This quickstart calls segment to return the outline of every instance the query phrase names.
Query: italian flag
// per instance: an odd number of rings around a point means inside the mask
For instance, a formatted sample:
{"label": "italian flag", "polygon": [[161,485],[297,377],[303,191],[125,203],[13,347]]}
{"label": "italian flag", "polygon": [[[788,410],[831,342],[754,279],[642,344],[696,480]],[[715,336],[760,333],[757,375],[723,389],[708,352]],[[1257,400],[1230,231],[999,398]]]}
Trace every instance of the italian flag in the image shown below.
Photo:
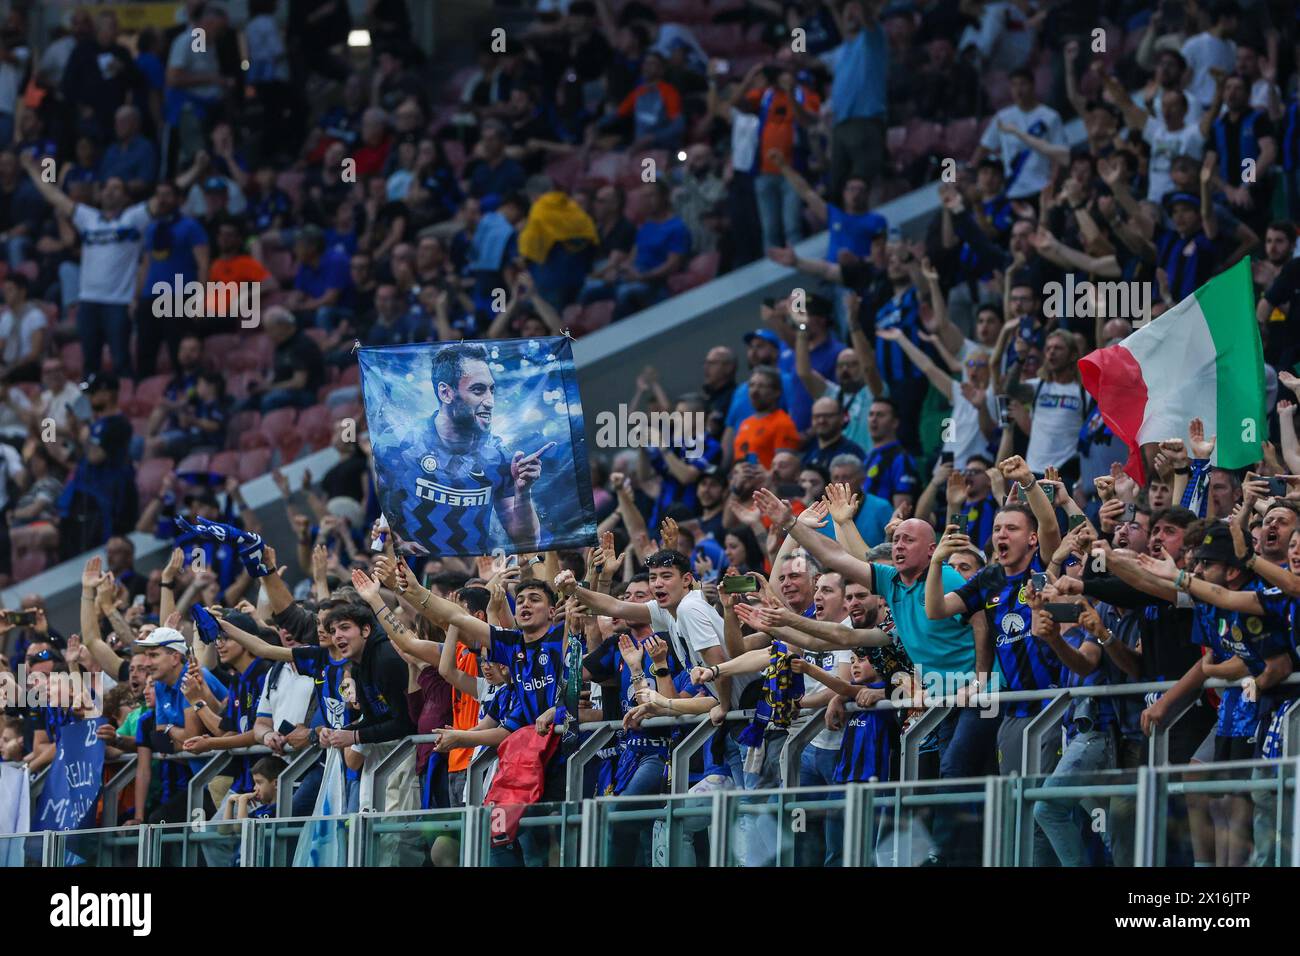
{"label": "italian flag", "polygon": [[1187,440],[1189,420],[1199,417],[1204,423],[1206,438],[1217,436],[1213,463],[1224,468],[1242,468],[1258,461],[1267,424],[1265,413],[1265,379],[1261,340],[1257,324],[1249,258],[1243,258],[1227,271],[1215,277],[1187,298],[1114,346],[1091,353],[1079,361],[1083,385],[1095,398],[1103,420],[1131,451],[1125,471],[1141,484],[1145,479],[1141,445],[1174,438]]}

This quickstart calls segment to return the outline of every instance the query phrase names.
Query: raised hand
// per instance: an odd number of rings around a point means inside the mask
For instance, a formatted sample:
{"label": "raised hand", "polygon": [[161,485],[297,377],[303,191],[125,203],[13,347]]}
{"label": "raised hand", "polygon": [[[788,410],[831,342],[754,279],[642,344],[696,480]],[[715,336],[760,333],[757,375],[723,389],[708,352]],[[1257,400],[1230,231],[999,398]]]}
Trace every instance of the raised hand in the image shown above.
{"label": "raised hand", "polygon": [[761,515],[770,519],[775,527],[779,529],[784,529],[792,523],[794,518],[793,511],[788,502],[784,501],[776,496],[773,492],[765,488],[760,488],[753,493],[753,502]]}
{"label": "raised hand", "polygon": [[362,569],[358,568],[352,570],[351,580],[361,598],[369,602],[380,598],[380,585],[378,580]]}
{"label": "raised hand", "polygon": [[1200,418],[1193,418],[1189,424],[1189,432],[1190,446],[1192,457],[1199,460],[1207,460],[1211,458],[1216,444],[1216,436],[1205,437],[1204,424]]}
{"label": "raised hand", "polygon": [[82,576],[82,585],[86,588],[94,588],[97,586],[102,574],[102,558],[98,556],[88,559],[84,566]]}
{"label": "raised hand", "polygon": [[1008,481],[1015,481],[1027,488],[1033,481],[1033,475],[1027,464],[1021,456],[1014,455],[998,463],[998,469]]}
{"label": "raised hand", "polygon": [[832,520],[837,523],[846,524],[853,522],[859,508],[861,497],[853,492],[851,485],[844,483],[832,483],[827,485],[825,501],[828,512]]}

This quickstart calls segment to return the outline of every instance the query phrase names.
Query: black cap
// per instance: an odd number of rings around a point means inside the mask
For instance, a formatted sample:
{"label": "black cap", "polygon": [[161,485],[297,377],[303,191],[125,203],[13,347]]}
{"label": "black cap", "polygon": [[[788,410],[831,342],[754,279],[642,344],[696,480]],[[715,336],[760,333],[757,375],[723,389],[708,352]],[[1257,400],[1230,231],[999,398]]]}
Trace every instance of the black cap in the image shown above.
{"label": "black cap", "polygon": [[1194,560],[1223,563],[1233,567],[1244,568],[1245,559],[1237,557],[1230,530],[1225,524],[1220,523],[1212,526],[1207,530],[1194,554]]}
{"label": "black cap", "polygon": [[101,391],[110,391],[115,392],[119,390],[119,381],[116,375],[110,372],[96,372],[89,375],[80,385],[81,390],[90,393]]}

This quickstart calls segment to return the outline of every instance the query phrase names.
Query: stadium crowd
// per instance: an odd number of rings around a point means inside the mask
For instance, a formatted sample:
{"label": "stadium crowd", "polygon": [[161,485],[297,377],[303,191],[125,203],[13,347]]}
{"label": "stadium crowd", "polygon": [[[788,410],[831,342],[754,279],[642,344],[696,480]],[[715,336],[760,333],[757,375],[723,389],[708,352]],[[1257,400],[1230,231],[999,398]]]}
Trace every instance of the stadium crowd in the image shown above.
{"label": "stadium crowd", "polygon": [[[389,810],[462,804],[471,754],[529,727],[563,740],[537,782],[541,801],[563,799],[566,761],[581,736],[564,698],[570,635],[582,642],[580,719],[623,726],[588,769],[583,795],[665,793],[676,727],[640,726],[649,716],[707,715],[721,727],[692,770],[693,792],[778,786],[783,745],[822,706],[825,726],[800,754],[799,785],[898,779],[899,734],[916,713],[871,707],[892,694],[958,694],[961,703],[922,745],[922,776],[952,779],[1020,770],[1023,732],[1042,704],[979,705],[990,691],[1177,680],[1165,695],[1098,697],[1070,709],[1039,757],[1050,787],[1145,763],[1147,734],[1191,705],[1169,734],[1171,764],[1279,757],[1295,662],[1300,552],[1300,446],[1293,424],[1300,393],[1300,267],[1294,259],[1300,196],[1297,21],[1287,4],[1161,3],[758,2],[708,13],[702,4],[554,3],[503,50],[485,45],[449,108],[432,98],[403,2],[368,4],[374,60],[360,72],[338,51],[350,24],[344,3],[315,19],[294,3],[282,35],[271,3],[251,3],[242,72],[229,16],[217,2],[186,5],[212,47],[141,34],[129,54],[110,14],[74,13],[69,33],[38,58],[23,47],[20,14],[5,27],[13,142],[0,156],[0,217],[8,253],[3,337],[10,538],[67,557],[107,542],[106,559],[86,562],[78,635],[59,635],[35,594],[6,616],[3,673],[22,661],[38,683],[79,668],[106,675],[109,750],[138,753],[141,771],[119,822],[184,822],[189,762],[154,757],[265,745],[273,757],[239,757],[207,788],[208,815],[274,814],[279,757],[319,744],[323,756],[292,794],[294,816],[311,814],[336,749],[351,809],[360,776],[407,734],[441,732],[386,781]],[[763,255],[792,269],[791,294],[765,302],[742,342],[719,342],[702,357],[698,387],[670,396],[651,366],[637,374],[630,407],[703,416],[707,437],[592,457],[599,545],[514,560],[407,556],[379,524],[351,347],[591,331]],[[1124,340],[1148,315],[1048,307],[1051,286],[1107,280],[1146,284],[1155,316],[1249,256],[1265,362],[1269,442],[1250,469],[1214,468],[1215,439],[1197,419],[1146,451],[1140,483],[1078,374],[1081,356]],[[1210,866],[1268,861],[1276,849],[1268,794],[1184,798],[1181,862]],[[1037,804],[1035,863],[1131,863],[1132,825],[1092,832],[1082,805]],[[261,331],[228,319],[157,319],[153,282],[184,279],[262,282]],[[239,480],[328,442],[341,460],[297,489],[276,474],[297,540],[269,543],[239,495]],[[0,759],[48,765],[73,707],[7,714]],[[911,243],[875,209],[898,189],[937,177],[943,206]],[[935,812],[929,863],[978,863],[968,819]],[[129,529],[175,541],[172,562],[147,576],[133,570]],[[500,862],[545,863],[547,838],[529,830],[492,851]],[[617,862],[649,862],[651,833],[635,826],[617,846]],[[839,862],[840,832],[826,820],[824,849],[805,862]],[[828,226],[825,256],[805,259],[793,244]],[[754,827],[745,859],[771,862],[771,839]],[[318,84],[339,101],[318,115],[301,98]],[[1218,694],[1202,687],[1210,677],[1239,682]],[[1114,799],[1108,813],[1131,821],[1133,806]]]}

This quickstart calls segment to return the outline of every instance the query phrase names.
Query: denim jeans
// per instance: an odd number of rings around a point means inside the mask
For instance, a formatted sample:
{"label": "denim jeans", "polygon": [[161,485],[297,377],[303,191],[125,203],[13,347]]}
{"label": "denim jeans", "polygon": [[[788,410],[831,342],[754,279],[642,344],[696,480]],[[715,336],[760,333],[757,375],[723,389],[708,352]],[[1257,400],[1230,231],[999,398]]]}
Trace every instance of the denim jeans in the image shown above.
{"label": "denim jeans", "polygon": [[103,345],[108,344],[115,372],[120,377],[131,377],[132,365],[130,354],[130,330],[129,307],[124,304],[111,304],[80,301],[76,322],[83,355],[83,373],[87,375],[98,372],[101,368]]}
{"label": "denim jeans", "polygon": [[[1114,767],[1116,759],[1114,737],[1109,731],[1095,730],[1076,734],[1066,747],[1058,765],[1044,784],[1046,788],[1084,785],[1089,782],[1088,774]],[[1033,817],[1046,835],[1062,867],[1079,867],[1087,865],[1087,850],[1075,812],[1081,801],[1051,800],[1039,800],[1034,804]],[[1046,861],[1035,860],[1038,865],[1046,865]]]}
{"label": "denim jeans", "polygon": [[[938,745],[940,753],[940,778],[957,779],[983,775],[994,760],[997,734],[1002,719],[990,711],[972,707],[964,707],[949,715],[936,729],[932,738]],[[962,811],[956,807],[938,807],[934,813],[932,831],[937,856],[951,865],[978,865],[981,860],[982,825],[964,824],[958,819]]]}
{"label": "denim jeans", "polygon": [[615,307],[612,319],[620,319],[657,303],[668,296],[666,285],[660,282],[626,281],[607,282],[598,280],[588,280],[579,296],[579,303],[585,305],[599,301],[615,299]]}
{"label": "denim jeans", "polygon": [[[799,787],[834,785],[834,771],[839,758],[839,751],[816,747],[810,744],[801,752]],[[843,812],[831,811],[822,819],[825,845],[824,866],[837,867],[842,865],[843,833]]]}
{"label": "denim jeans", "polygon": [[264,413],[278,409],[288,407],[306,408],[316,404],[316,393],[308,389],[299,389],[286,388],[272,390],[260,396],[255,405]]}
{"label": "denim jeans", "polygon": [[293,792],[291,813],[295,817],[309,817],[313,815],[316,801],[323,778],[324,763],[323,759],[319,761],[300,778],[298,788]]}
{"label": "denim jeans", "polygon": [[[615,824],[611,829],[611,866],[652,866],[652,848],[653,820]],[[640,757],[630,780],[620,796],[643,796],[661,794],[664,788],[666,760],[663,754],[647,753]],[[640,809],[648,809],[650,804],[639,804]]]}
{"label": "denim jeans", "polygon": [[31,245],[31,239],[26,236],[16,236],[7,240],[6,247],[6,257],[10,271],[16,271],[21,263],[27,257],[27,251]]}
{"label": "denim jeans", "polygon": [[802,207],[801,200],[788,180],[782,174],[760,174],[755,179],[755,191],[764,247],[794,246],[802,237],[801,219]]}

